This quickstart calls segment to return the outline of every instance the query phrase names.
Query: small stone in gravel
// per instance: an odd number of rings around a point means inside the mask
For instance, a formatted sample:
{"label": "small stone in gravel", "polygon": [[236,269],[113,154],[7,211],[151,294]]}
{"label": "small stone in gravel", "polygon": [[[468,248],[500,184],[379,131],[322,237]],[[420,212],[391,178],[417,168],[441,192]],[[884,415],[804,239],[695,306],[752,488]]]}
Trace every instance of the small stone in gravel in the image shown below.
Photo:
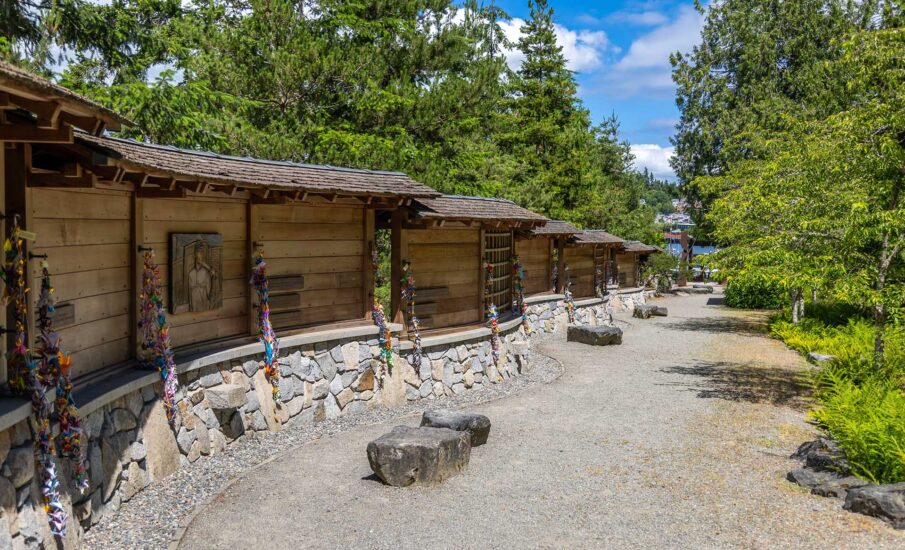
{"label": "small stone in gravel", "polygon": [[476,447],[486,443],[490,432],[491,424],[489,418],[481,414],[441,409],[434,409],[423,412],[421,426],[426,427],[445,428],[457,431],[465,431],[469,433],[472,447]]}
{"label": "small stone in gravel", "polygon": [[440,428],[414,428],[406,426],[397,426],[392,431],[369,443],[367,447],[367,456],[372,470],[388,485],[403,487],[415,484],[431,484],[438,483],[461,472],[468,465],[471,449],[469,433]]}

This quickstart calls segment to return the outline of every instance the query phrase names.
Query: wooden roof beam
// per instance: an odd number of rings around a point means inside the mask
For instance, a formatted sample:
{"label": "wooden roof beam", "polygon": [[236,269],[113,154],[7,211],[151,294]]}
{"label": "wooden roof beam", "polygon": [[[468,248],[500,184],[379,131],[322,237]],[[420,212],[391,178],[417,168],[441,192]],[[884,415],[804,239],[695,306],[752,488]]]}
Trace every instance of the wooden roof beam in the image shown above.
{"label": "wooden roof beam", "polygon": [[27,185],[30,187],[53,188],[93,188],[97,183],[95,175],[89,172],[82,171],[79,166],[79,169],[71,171],[72,176],[65,173],[27,172]]}
{"label": "wooden roof beam", "polygon": [[54,129],[46,128],[40,128],[35,126],[18,124],[0,124],[0,141],[10,142],[33,143],[72,143],[73,139],[73,131],[71,126],[64,125]]}
{"label": "wooden roof beam", "polygon": [[182,198],[186,197],[186,191],[184,188],[178,187],[172,190],[159,188],[147,187],[140,187],[136,189],[136,196],[140,198]]}
{"label": "wooden roof beam", "polygon": [[62,105],[54,101],[41,101],[29,99],[20,96],[10,95],[9,100],[18,107],[34,114],[37,120],[37,124],[38,128],[51,129],[56,129],[59,127],[60,117],[62,110]]}

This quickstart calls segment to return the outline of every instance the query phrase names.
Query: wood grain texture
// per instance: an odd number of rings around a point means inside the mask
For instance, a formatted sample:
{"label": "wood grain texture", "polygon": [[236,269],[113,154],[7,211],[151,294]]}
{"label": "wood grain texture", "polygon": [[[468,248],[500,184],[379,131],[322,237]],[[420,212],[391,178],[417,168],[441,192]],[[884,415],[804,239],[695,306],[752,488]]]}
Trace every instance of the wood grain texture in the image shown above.
{"label": "wood grain texture", "polygon": [[429,318],[430,328],[441,328],[480,321],[481,315],[479,305],[482,294],[480,284],[481,262],[480,229],[441,229],[404,230],[407,242],[408,256],[416,285],[415,303],[418,313]]}

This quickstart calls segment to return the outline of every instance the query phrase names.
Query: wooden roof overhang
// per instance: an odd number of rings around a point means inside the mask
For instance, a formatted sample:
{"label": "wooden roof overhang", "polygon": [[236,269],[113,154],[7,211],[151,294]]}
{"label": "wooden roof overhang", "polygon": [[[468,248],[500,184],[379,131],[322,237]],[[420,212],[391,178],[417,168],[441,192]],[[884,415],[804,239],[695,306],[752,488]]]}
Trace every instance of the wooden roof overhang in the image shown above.
{"label": "wooden roof overhang", "polygon": [[8,63],[0,62],[0,141],[27,143],[73,143],[73,127],[93,135],[100,135],[105,129],[118,130],[131,123],[116,113],[74,92]]}
{"label": "wooden roof overhang", "polygon": [[567,242],[567,246],[576,247],[585,246],[622,249],[626,241],[616,236],[601,230],[585,230],[571,237]]}
{"label": "wooden roof overhang", "polygon": [[582,232],[582,231],[570,223],[560,220],[548,220],[545,224],[526,231],[519,231],[517,237],[520,239],[525,239],[546,238],[550,239],[567,238]]}
{"label": "wooden roof overhang", "polygon": [[440,194],[400,173],[362,170],[235,157],[149,144],[114,138],[77,134],[73,144],[54,144],[33,147],[28,164],[28,185],[35,187],[111,187],[134,191],[141,198],[180,198],[194,196],[228,197],[245,199],[257,204],[285,204],[292,203],[350,205],[379,209],[394,209],[411,203],[415,197],[434,196]]}
{"label": "wooden roof overhang", "polygon": [[427,199],[416,199],[409,209],[409,214],[403,226],[410,229],[444,228],[465,228],[510,229],[522,231],[530,231],[548,222],[544,216],[523,208],[510,201],[503,199],[454,195],[443,195],[439,197]]}
{"label": "wooden roof overhang", "polygon": [[626,252],[630,252],[645,256],[656,253],[664,252],[660,248],[645,244],[639,241],[626,241],[624,247]]}

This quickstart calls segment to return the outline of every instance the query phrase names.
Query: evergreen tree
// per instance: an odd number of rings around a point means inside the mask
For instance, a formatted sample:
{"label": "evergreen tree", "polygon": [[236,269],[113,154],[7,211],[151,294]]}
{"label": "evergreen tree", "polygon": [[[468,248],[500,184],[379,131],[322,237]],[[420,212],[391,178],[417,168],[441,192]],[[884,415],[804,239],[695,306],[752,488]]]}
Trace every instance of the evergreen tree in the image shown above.
{"label": "evergreen tree", "polygon": [[518,159],[521,169],[508,193],[528,207],[555,217],[565,217],[577,222],[585,221],[578,210],[594,186],[590,172],[592,160],[593,133],[590,128],[590,116],[577,97],[577,86],[572,72],[568,70],[562,49],[556,41],[552,9],[545,0],[529,0],[530,17],[522,27],[518,47],[525,57],[521,67],[512,79],[510,132],[502,137],[502,143]]}

